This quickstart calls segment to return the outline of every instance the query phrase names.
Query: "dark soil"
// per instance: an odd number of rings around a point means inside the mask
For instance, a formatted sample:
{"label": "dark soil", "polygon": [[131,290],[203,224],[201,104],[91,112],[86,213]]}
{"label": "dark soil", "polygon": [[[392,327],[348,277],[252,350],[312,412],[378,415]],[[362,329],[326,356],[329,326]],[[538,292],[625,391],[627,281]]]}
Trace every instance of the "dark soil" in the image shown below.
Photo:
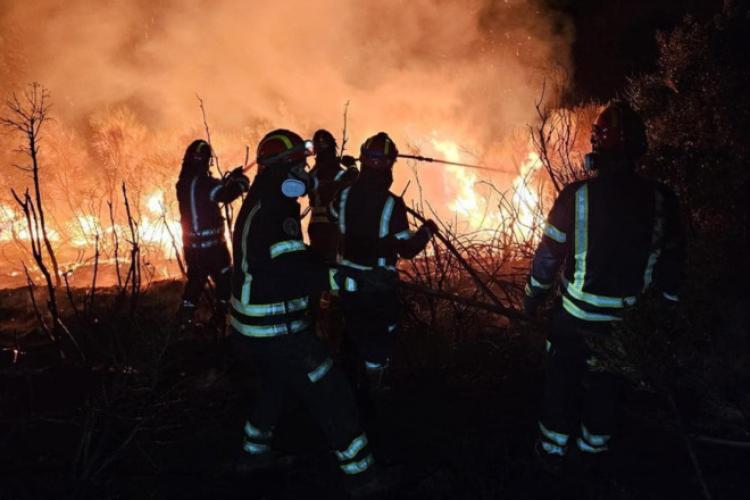
{"label": "dark soil", "polygon": [[[165,282],[143,295],[136,320],[115,313],[95,319],[85,344],[98,354],[86,364],[75,362],[61,363],[30,328],[26,291],[0,292],[4,346],[19,344],[28,352],[14,363],[8,358],[0,376],[0,410],[3,424],[0,433],[0,499],[135,499],[264,498],[268,499],[345,498],[332,458],[321,436],[301,407],[293,409],[278,426],[276,447],[294,456],[293,465],[256,477],[239,477],[229,474],[224,467],[238,451],[245,412],[252,399],[252,367],[238,366],[225,343],[203,329],[178,337],[173,320],[180,284]],[[461,332],[460,342],[429,331],[407,320],[395,356],[391,394],[379,405],[378,418],[367,425],[379,461],[401,467],[402,483],[388,498],[423,499],[567,498],[582,499],[687,499],[703,497],[684,444],[674,427],[664,397],[626,388],[617,437],[608,458],[587,475],[570,470],[561,478],[548,475],[537,466],[532,452],[543,377],[543,332],[484,327],[482,333]],[[750,467],[750,451],[695,445],[709,487],[716,499],[747,498],[745,479]],[[114,299],[105,295],[99,302],[108,308]],[[27,329],[20,336],[14,325]],[[117,356],[107,349],[116,344]]]}

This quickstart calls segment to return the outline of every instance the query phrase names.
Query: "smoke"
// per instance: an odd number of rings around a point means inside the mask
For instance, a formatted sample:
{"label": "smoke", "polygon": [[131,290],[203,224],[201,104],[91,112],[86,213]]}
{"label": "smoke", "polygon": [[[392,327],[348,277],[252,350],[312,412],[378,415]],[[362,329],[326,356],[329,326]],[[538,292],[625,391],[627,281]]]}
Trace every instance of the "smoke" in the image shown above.
{"label": "smoke", "polygon": [[[543,0],[334,0],[269,2],[257,0],[65,0],[7,0],[0,3],[0,90],[5,94],[38,80],[52,92],[54,123],[45,129],[43,155],[45,190],[52,199],[54,224],[65,234],[66,218],[83,213],[106,220],[106,199],[116,200],[122,180],[139,203],[157,188],[165,192],[165,202],[174,208],[174,183],[185,146],[205,133],[196,94],[205,100],[213,142],[225,169],[244,161],[246,143],[252,152],[261,134],[282,126],[309,137],[318,128],[328,128],[341,140],[344,103],[350,102],[347,152],[356,154],[363,139],[379,131],[388,131],[404,153],[417,149],[423,154],[439,154],[434,141],[449,141],[472,153],[461,160],[503,166],[507,175],[500,178],[507,188],[529,150],[513,151],[508,145],[536,119],[534,107],[546,78],[569,70],[570,22],[543,6]],[[435,207],[446,206],[459,191],[471,190],[475,178],[430,164],[419,168],[424,194]],[[10,145],[19,141],[3,132],[0,136],[1,198],[8,206],[8,188],[28,185],[26,173],[9,168],[18,158],[9,158]],[[412,172],[399,161],[395,188],[400,190]]]}
{"label": "smoke", "polygon": [[383,128],[403,142],[436,130],[471,138],[481,144],[502,138],[508,131],[533,120],[533,102],[538,96],[543,78],[553,67],[568,67],[569,33],[564,22],[533,1],[441,0],[302,1],[268,2],[240,0],[147,1],[33,0],[3,3],[0,21],[5,56],[0,68],[13,65],[14,80],[38,80],[52,90],[58,118],[81,128],[93,113],[118,105],[127,105],[151,130],[195,128],[200,121],[195,94],[200,94],[206,101],[212,126],[225,130],[238,130],[257,123],[293,127],[307,135],[322,125],[340,134],[343,104],[351,100],[351,133],[355,142]]}

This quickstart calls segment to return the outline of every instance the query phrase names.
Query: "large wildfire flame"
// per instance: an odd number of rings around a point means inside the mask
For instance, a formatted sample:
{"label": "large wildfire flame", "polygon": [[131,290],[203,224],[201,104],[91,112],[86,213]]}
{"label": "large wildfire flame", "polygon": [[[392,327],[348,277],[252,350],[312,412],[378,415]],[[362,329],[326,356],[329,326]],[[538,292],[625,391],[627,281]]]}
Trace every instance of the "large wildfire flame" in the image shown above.
{"label": "large wildfire flame", "polygon": [[[175,259],[174,245],[182,245],[173,189],[184,148],[195,138],[207,136],[195,93],[205,99],[211,138],[225,171],[244,162],[246,144],[252,148],[264,133],[281,126],[310,137],[317,128],[332,130],[341,142],[342,108],[350,100],[347,152],[355,155],[362,140],[384,129],[405,152],[414,144],[423,154],[472,163],[477,159],[460,148],[468,144],[487,165],[498,165],[500,172],[491,175],[457,167],[417,166],[423,195],[443,218],[454,219],[489,238],[493,231],[510,226],[518,238],[530,238],[538,218],[538,160],[527,146],[519,162],[501,151],[509,137],[533,122],[542,82],[569,64],[570,22],[535,0],[439,0],[289,1],[217,0],[213,2],[97,2],[68,0],[63,10],[55,0],[10,1],[0,9],[0,69],[7,78],[0,81],[2,95],[21,90],[27,81],[38,80],[51,91],[54,119],[42,132],[41,173],[50,239],[67,268],[90,263],[97,240],[103,261],[111,260],[116,237],[126,249],[130,231],[119,190],[126,183],[141,245],[150,262]],[[0,136],[0,183],[0,269],[18,269],[19,258],[28,259],[26,222],[9,193],[30,186],[27,174],[7,166],[28,161],[13,153],[21,141],[10,134]],[[401,192],[409,180],[410,170],[397,163],[394,192]],[[489,182],[508,195],[502,201],[484,182]],[[107,202],[114,204],[114,222],[108,215]]]}

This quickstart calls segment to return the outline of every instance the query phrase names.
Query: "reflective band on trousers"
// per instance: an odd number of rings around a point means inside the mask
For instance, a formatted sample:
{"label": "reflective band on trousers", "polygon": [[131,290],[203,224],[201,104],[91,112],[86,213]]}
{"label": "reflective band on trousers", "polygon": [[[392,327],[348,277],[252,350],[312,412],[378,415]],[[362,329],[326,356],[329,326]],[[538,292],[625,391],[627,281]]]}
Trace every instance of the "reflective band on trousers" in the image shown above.
{"label": "reflective band on trousers", "polygon": [[244,428],[245,435],[250,438],[263,440],[270,440],[272,437],[272,431],[263,431],[252,424],[246,420]]}
{"label": "reflective band on trousers", "polygon": [[331,358],[327,358],[316,368],[308,373],[307,375],[311,382],[315,383],[324,377],[328,372],[333,365],[333,362]]}
{"label": "reflective band on trousers", "polygon": [[567,312],[576,317],[585,321],[620,321],[623,319],[616,316],[605,314],[588,312],[580,308],[567,297],[563,297],[563,307]]}
{"label": "reflective band on trousers", "polygon": [[283,314],[300,311],[309,307],[309,297],[303,297],[281,302],[261,304],[244,304],[232,296],[231,301],[232,307],[238,312],[246,316],[257,317],[273,316]]}
{"label": "reflective band on trousers", "polygon": [[608,447],[606,445],[601,447],[597,446],[593,446],[587,443],[581,438],[579,437],[576,441],[578,448],[582,451],[588,453],[600,453],[608,450]]}
{"label": "reflective band on trousers", "polygon": [[544,438],[553,443],[559,446],[565,446],[569,439],[569,435],[557,432],[550,430],[540,421],[538,423],[540,431]]}
{"label": "reflective band on trousers", "polygon": [[244,324],[237,320],[234,316],[230,315],[229,319],[230,325],[243,335],[250,337],[256,337],[260,338],[267,337],[272,337],[280,335],[291,334],[297,333],[311,327],[311,322],[306,319],[294,321],[288,324],[285,323],[265,326],[249,325]]}
{"label": "reflective band on trousers", "polygon": [[340,465],[341,470],[348,475],[355,475],[363,472],[367,469],[374,464],[374,457],[370,454],[360,461],[343,464]]}
{"label": "reflective band on trousers", "polygon": [[600,435],[591,433],[586,426],[582,424],[581,427],[581,434],[585,441],[593,446],[598,447],[605,446],[611,437],[610,435]]}
{"label": "reflective band on trousers", "polygon": [[272,259],[286,253],[301,251],[305,250],[305,246],[303,242],[299,240],[284,240],[271,245],[270,250],[270,254]]}
{"label": "reflective band on trousers", "polygon": [[267,453],[271,450],[270,446],[266,444],[262,444],[256,443],[246,440],[245,440],[243,444],[243,450],[250,454],[257,455]]}
{"label": "reflective band on trousers", "polygon": [[544,234],[555,241],[559,243],[565,243],[567,240],[567,235],[548,222],[546,223],[544,230]]}
{"label": "reflective band on trousers", "polygon": [[353,439],[353,440],[345,450],[341,451],[335,451],[335,455],[336,455],[339,461],[344,461],[353,459],[368,443],[367,437],[364,433]]}
{"label": "reflective band on trousers", "polygon": [[404,230],[394,235],[396,239],[401,240],[407,240],[411,238],[414,234],[414,233],[408,230]]}

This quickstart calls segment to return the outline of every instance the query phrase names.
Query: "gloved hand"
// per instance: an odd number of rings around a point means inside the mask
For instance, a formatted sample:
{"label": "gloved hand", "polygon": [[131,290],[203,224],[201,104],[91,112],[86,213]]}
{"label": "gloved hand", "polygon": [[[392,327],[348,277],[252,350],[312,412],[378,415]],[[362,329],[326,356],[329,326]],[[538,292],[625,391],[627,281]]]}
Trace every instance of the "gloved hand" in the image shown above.
{"label": "gloved hand", "polygon": [[422,226],[421,228],[423,228],[429,231],[431,236],[436,234],[439,233],[439,229],[437,225],[432,219],[428,219]]}
{"label": "gloved hand", "polygon": [[228,173],[225,183],[230,184],[234,184],[238,186],[243,192],[248,192],[250,184],[249,178],[243,173],[243,166],[239,166]]}
{"label": "gloved hand", "polygon": [[340,159],[340,163],[345,166],[349,168],[350,167],[355,167],[356,163],[356,159],[352,156],[350,155],[343,155]]}
{"label": "gloved hand", "polygon": [[358,178],[359,174],[359,170],[353,166],[349,166],[344,173],[340,179],[341,182],[348,183],[354,182]]}
{"label": "gloved hand", "polygon": [[544,296],[540,295],[533,296],[525,295],[523,303],[523,312],[528,316],[532,317],[536,316],[540,307],[544,301]]}

